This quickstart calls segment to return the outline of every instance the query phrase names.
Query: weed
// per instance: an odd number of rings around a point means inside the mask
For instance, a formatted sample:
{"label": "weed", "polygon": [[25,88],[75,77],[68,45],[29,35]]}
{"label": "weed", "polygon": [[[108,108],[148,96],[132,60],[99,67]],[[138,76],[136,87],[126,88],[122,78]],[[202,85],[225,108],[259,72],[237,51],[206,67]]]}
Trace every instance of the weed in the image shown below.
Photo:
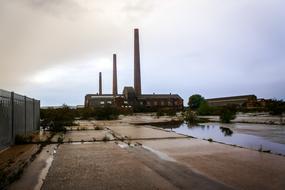
{"label": "weed", "polygon": [[106,142],[106,141],[110,141],[110,137],[106,135],[105,135],[102,140]]}
{"label": "weed", "polygon": [[100,126],[97,126],[93,129],[98,130],[104,130],[104,127]]}
{"label": "weed", "polygon": [[63,136],[59,136],[57,140],[57,142],[61,144],[62,142],[63,144]]}
{"label": "weed", "polygon": [[213,142],[213,139],[211,138],[208,139],[209,142]]}

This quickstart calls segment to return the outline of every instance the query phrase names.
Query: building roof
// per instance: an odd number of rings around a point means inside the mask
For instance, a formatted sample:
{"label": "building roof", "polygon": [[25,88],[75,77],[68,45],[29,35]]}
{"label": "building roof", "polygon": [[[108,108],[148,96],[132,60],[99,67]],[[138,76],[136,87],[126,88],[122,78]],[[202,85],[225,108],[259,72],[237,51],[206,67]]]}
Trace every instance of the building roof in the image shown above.
{"label": "building roof", "polygon": [[235,96],[225,97],[216,98],[206,99],[206,101],[211,101],[226,100],[241,99],[256,98],[256,96],[254,95],[243,95],[239,96]]}
{"label": "building roof", "polygon": [[160,99],[167,99],[171,98],[182,99],[178,94],[143,94],[139,96],[138,95],[138,99],[152,98],[154,99],[158,98],[157,99],[159,98]]}
{"label": "building roof", "polygon": [[134,88],[130,86],[126,86],[127,87],[124,87],[123,91],[124,95],[126,93],[135,93],[135,92]]}
{"label": "building roof", "polygon": [[[95,94],[87,94],[86,97],[97,98],[114,98],[114,95],[112,94],[101,94],[103,95]],[[117,94],[116,97],[121,97],[124,95],[120,94]]]}

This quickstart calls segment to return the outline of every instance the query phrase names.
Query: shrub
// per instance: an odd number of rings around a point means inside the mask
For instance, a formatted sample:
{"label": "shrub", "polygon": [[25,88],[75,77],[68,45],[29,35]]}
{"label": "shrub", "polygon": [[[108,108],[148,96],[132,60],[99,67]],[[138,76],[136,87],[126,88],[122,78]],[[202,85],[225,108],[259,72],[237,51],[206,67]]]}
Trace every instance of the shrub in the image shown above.
{"label": "shrub", "polygon": [[187,111],[183,113],[184,119],[188,124],[196,124],[198,123],[198,119],[196,113],[190,110]]}
{"label": "shrub", "polygon": [[167,115],[168,116],[176,116],[176,110],[171,108],[161,108],[163,109],[158,109],[156,113],[156,117],[157,115],[158,117]]}
{"label": "shrub", "polygon": [[176,110],[171,108],[169,108],[165,110],[166,115],[169,116],[176,116]]}
{"label": "shrub", "polygon": [[232,120],[236,118],[236,110],[232,107],[224,107],[221,111],[220,117],[220,121],[223,123],[230,123],[231,121]]}
{"label": "shrub", "polygon": [[100,126],[97,126],[93,128],[96,130],[104,130],[104,127]]}
{"label": "shrub", "polygon": [[204,102],[202,102],[197,110],[198,115],[211,115],[213,111],[212,107],[210,107],[206,101]]}
{"label": "shrub", "polygon": [[104,107],[95,109],[95,119],[100,120],[111,120],[118,119],[119,113],[119,112],[116,107],[107,106],[109,107]]}
{"label": "shrub", "polygon": [[157,117],[164,116],[164,113],[161,109],[157,111],[156,114]]}
{"label": "shrub", "polygon": [[70,126],[74,125],[74,119],[76,115],[76,110],[73,110],[68,107],[69,106],[63,105],[63,107],[62,108],[54,109],[51,108],[47,109],[41,109],[41,113],[42,125],[47,126],[49,127],[51,131],[57,131],[55,132],[62,131],[66,131],[65,126]]}
{"label": "shrub", "polygon": [[283,112],[284,114],[285,110],[285,102],[282,100],[271,100],[267,105],[266,107],[270,114],[273,115],[282,115]]}

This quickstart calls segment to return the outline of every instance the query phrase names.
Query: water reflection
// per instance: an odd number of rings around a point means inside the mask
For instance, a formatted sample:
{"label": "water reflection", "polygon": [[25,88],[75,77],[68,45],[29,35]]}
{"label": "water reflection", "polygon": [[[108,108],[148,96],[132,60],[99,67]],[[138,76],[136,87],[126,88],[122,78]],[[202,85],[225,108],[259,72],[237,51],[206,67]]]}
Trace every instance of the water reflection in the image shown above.
{"label": "water reflection", "polygon": [[224,133],[224,136],[232,136],[233,132],[230,128],[224,127],[220,127],[221,132]]}
{"label": "water reflection", "polygon": [[[242,133],[238,130],[235,130],[235,127],[225,127],[218,124],[208,125],[195,125],[197,126],[189,125],[185,124],[187,123],[183,123],[179,125],[178,124],[174,125],[159,125],[159,127],[181,134],[183,134],[191,136],[202,139],[207,139],[211,138],[215,141],[224,143],[229,144],[236,145],[252,149],[259,150],[262,146],[262,151],[266,151],[270,150],[272,152],[285,155],[285,144],[275,142],[271,139],[265,138],[261,136]],[[272,135],[276,133],[276,129],[269,131]],[[283,134],[284,130],[280,127],[279,132]]]}

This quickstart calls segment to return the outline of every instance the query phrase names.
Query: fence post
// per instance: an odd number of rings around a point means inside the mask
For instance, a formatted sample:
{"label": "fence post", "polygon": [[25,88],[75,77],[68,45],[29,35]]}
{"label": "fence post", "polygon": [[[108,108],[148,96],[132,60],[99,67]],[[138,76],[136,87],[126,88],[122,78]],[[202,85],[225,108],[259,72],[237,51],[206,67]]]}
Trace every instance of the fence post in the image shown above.
{"label": "fence post", "polygon": [[11,127],[12,131],[11,129],[12,135],[11,133],[12,137],[12,141],[14,144],[14,92],[11,92]]}
{"label": "fence post", "polygon": [[24,118],[25,125],[24,123],[25,129],[25,136],[27,136],[27,111],[26,107],[27,103],[27,98],[28,97],[24,96],[24,114],[25,120]]}

